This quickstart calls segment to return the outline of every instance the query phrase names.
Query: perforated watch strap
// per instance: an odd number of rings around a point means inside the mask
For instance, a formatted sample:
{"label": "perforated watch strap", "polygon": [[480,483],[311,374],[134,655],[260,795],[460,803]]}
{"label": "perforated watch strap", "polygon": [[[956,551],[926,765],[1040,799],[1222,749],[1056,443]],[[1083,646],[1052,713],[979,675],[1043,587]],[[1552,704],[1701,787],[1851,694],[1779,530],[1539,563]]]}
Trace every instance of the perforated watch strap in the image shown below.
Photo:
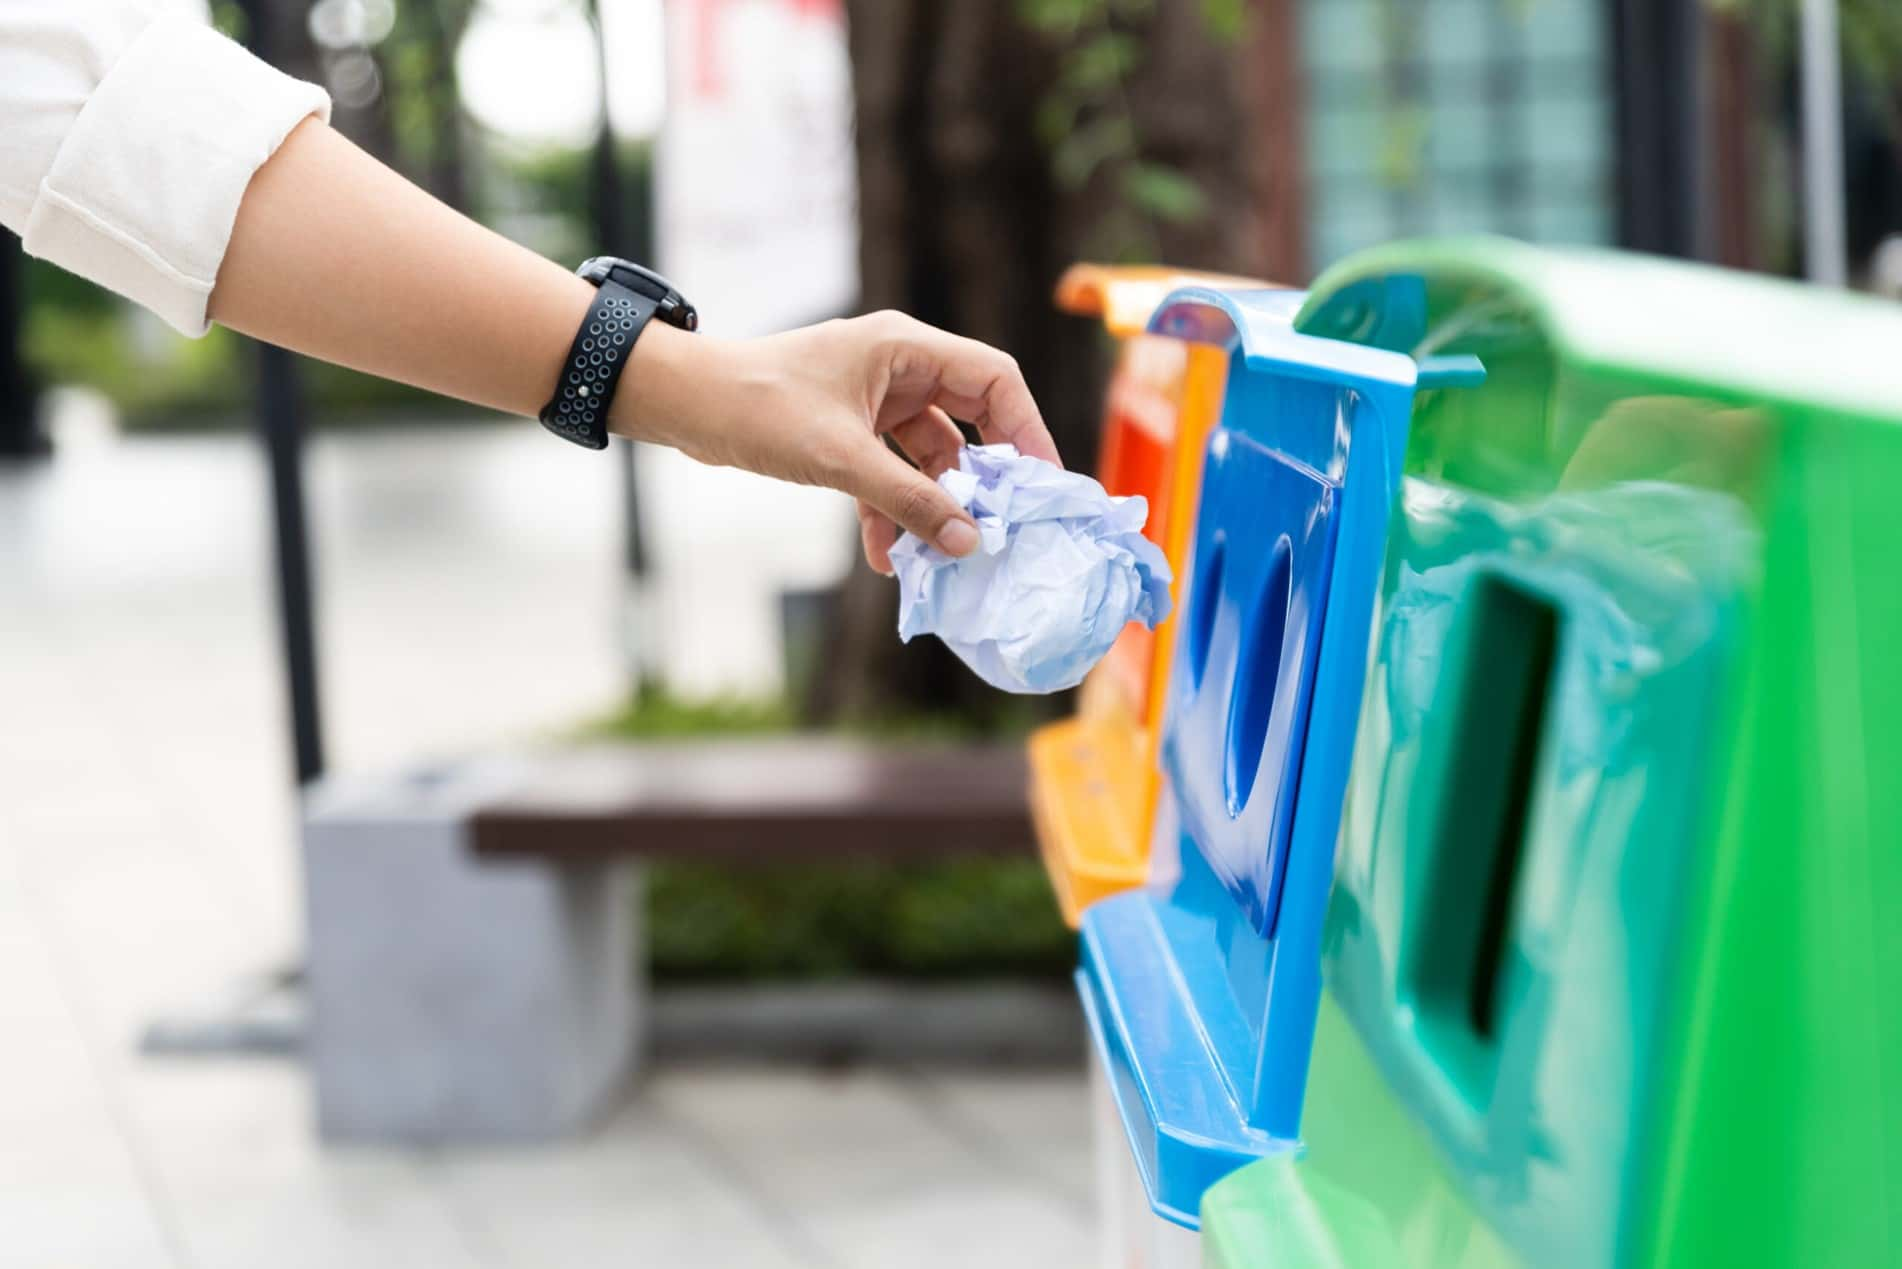
{"label": "perforated watch strap", "polygon": [[611,280],[599,286],[595,299],[578,330],[556,390],[539,416],[542,423],[554,434],[592,449],[605,449],[608,440],[607,417],[616,388],[639,335],[655,312],[656,302]]}

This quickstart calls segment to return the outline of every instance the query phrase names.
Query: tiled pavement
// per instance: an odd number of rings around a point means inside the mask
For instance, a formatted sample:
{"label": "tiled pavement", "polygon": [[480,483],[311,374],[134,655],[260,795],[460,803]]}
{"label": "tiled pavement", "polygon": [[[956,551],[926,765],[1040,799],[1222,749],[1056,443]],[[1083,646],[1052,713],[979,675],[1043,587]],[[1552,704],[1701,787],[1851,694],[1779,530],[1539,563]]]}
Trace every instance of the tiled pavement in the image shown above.
{"label": "tiled pavement", "polygon": [[[313,1140],[303,1072],[288,1060],[142,1058],[135,1041],[147,1022],[296,956],[296,879],[259,459],[242,437],[112,441],[69,406],[66,446],[52,467],[0,474],[0,1267],[114,1266],[1075,1265],[1091,1260],[1086,1101],[1080,1074],[663,1067],[596,1136],[565,1146],[513,1151],[325,1150]],[[516,425],[322,438],[311,464],[332,759],[337,767],[374,767],[546,731],[605,707],[619,684],[616,470]],[[658,536],[664,629],[731,633],[690,640],[683,678],[745,685],[771,673],[770,604],[757,569],[808,581],[841,565],[850,512],[806,491],[759,490],[724,474],[656,461],[647,468],[652,501],[675,525]],[[565,656],[543,657],[548,631],[561,631]],[[774,542],[767,566],[749,548]]]}

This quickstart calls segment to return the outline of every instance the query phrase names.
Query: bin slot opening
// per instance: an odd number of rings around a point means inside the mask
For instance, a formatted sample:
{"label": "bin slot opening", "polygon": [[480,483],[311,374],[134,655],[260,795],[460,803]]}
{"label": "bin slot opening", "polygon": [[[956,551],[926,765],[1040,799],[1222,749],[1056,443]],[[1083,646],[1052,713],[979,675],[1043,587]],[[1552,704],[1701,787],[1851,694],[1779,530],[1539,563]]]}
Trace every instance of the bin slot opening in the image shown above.
{"label": "bin slot opening", "polygon": [[1504,679],[1497,742],[1506,748],[1501,765],[1488,772],[1472,774],[1484,789],[1485,837],[1491,838],[1490,861],[1468,994],[1469,1018],[1475,1033],[1491,1039],[1495,1028],[1499,984],[1514,895],[1528,829],[1532,788],[1557,636],[1556,615],[1549,606],[1534,603],[1501,586],[1486,589],[1507,598],[1494,600],[1495,609],[1518,608],[1491,630],[1506,646],[1497,648],[1498,662],[1482,643],[1476,665],[1498,664]]}
{"label": "bin slot opening", "polygon": [[1558,644],[1559,616],[1554,606],[1499,578],[1477,581],[1465,614],[1463,637],[1454,649],[1453,707],[1439,736],[1443,779],[1426,904],[1415,960],[1415,983],[1433,1044],[1451,1064],[1483,1076],[1501,1021],[1502,992],[1518,878],[1534,811],[1534,790]]}
{"label": "bin slot opening", "polygon": [[1226,543],[1223,535],[1218,532],[1212,540],[1206,561],[1200,562],[1188,599],[1191,614],[1188,646],[1189,658],[1189,685],[1200,690],[1212,644],[1215,625],[1222,595]]}
{"label": "bin slot opening", "polygon": [[1256,598],[1242,637],[1242,648],[1230,703],[1225,752],[1229,814],[1238,815],[1251,796],[1263,758],[1287,650],[1287,626],[1292,586],[1292,545],[1285,536],[1274,547],[1267,575]]}

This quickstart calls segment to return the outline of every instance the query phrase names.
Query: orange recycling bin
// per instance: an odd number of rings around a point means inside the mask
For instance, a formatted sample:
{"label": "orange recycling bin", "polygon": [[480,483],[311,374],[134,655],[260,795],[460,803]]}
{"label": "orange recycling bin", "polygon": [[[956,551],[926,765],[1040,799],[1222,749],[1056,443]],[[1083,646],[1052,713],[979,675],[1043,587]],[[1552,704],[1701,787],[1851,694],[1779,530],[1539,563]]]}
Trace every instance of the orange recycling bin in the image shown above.
{"label": "orange recycling bin", "polygon": [[[1085,906],[1142,883],[1147,876],[1150,832],[1159,788],[1157,757],[1162,702],[1177,620],[1174,614],[1153,632],[1132,623],[1083,686],[1076,716],[1040,728],[1030,737],[1031,803],[1044,861],[1065,919],[1075,927]],[[1162,548],[1174,574],[1175,614],[1184,609],[1184,557],[1192,534],[1204,444],[1220,413],[1229,360],[1223,349],[1145,332],[1149,317],[1164,297],[1179,287],[1196,285],[1241,290],[1269,286],[1258,280],[1148,266],[1077,264],[1057,284],[1055,301],[1063,311],[1100,318],[1120,347],[1105,398],[1099,477],[1110,494],[1144,496],[1150,504],[1145,533]]]}

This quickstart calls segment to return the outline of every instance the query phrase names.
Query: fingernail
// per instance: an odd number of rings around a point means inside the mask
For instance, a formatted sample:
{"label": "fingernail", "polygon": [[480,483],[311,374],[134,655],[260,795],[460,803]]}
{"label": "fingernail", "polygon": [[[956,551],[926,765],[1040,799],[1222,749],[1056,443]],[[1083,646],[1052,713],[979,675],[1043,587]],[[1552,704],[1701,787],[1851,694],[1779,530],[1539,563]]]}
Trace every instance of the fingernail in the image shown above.
{"label": "fingernail", "polygon": [[945,523],[938,535],[938,548],[950,555],[960,557],[970,554],[978,547],[979,536],[974,524],[959,518],[953,518]]}

